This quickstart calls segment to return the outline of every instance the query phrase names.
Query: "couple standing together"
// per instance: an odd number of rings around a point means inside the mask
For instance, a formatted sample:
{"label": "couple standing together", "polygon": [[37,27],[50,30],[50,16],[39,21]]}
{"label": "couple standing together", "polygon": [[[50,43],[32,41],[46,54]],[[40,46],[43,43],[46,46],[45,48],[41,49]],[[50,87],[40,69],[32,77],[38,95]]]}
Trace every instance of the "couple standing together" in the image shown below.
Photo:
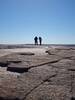
{"label": "couple standing together", "polygon": [[35,45],[38,45],[38,40],[39,38],[39,43],[41,46],[42,42],[42,38],[40,36],[38,39],[37,35],[34,39]]}

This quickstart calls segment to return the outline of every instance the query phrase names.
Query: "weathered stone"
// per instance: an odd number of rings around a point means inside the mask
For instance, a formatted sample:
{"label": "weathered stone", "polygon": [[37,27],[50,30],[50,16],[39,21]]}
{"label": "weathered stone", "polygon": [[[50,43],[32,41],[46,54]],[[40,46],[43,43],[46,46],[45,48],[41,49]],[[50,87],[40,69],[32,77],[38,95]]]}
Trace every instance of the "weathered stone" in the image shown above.
{"label": "weathered stone", "polygon": [[26,74],[21,77],[19,76],[18,78],[16,77],[11,76],[13,77],[8,76],[7,79],[5,75],[0,81],[0,97],[2,98],[6,98],[10,100],[11,100],[13,99],[11,98],[15,98],[13,100],[16,100],[17,97],[19,99],[17,100],[22,100],[30,91],[40,84],[41,84],[42,81],[41,80],[37,80],[34,76],[28,73]]}
{"label": "weathered stone", "polygon": [[70,100],[70,95],[68,89],[62,86],[50,85],[45,83],[43,84],[42,84],[36,88],[35,89],[35,90],[30,93],[27,97],[28,98],[23,99],[26,100]]}
{"label": "weathered stone", "polygon": [[74,65],[75,67],[75,62],[73,60],[65,59],[61,59],[61,60],[55,63],[51,64],[51,65],[56,67],[59,68],[64,68],[68,69],[73,67]]}
{"label": "weathered stone", "polygon": [[49,49],[51,50],[47,50],[46,53],[48,53],[50,55],[55,55],[61,50],[53,49]]}
{"label": "weathered stone", "polygon": [[17,64],[13,63],[10,63],[7,67],[7,71],[18,72],[19,73],[28,72],[28,68],[29,69],[26,64],[27,63],[21,63]]}
{"label": "weathered stone", "polygon": [[70,58],[74,56],[75,56],[75,50],[62,50],[56,54],[64,58],[68,58],[69,57]]}
{"label": "weathered stone", "polygon": [[54,77],[49,78],[48,81],[51,85],[63,86],[68,87],[69,90],[71,90],[71,73],[66,70],[62,69],[60,69],[59,71],[58,69],[57,75]]}
{"label": "weathered stone", "polygon": [[[33,51],[35,52],[29,52],[30,49],[32,50],[30,47],[27,54],[24,51],[25,49],[20,52],[19,53],[20,49],[17,51],[16,51],[17,49],[16,48],[12,54],[4,55],[1,57],[0,58],[0,99],[3,100],[74,100],[75,96],[75,49],[69,48],[50,48],[50,54],[45,53],[49,48],[45,49],[42,53],[42,50],[45,48],[43,47],[44,48],[40,50],[40,54],[37,49],[37,52],[35,48]],[[28,53],[34,53],[36,55],[30,54]],[[10,51],[12,50],[7,50]],[[38,47],[37,48],[38,50]],[[5,51],[6,53],[6,50]],[[16,73],[17,72],[19,73]]]}
{"label": "weathered stone", "polygon": [[36,79],[40,79],[44,81],[48,80],[50,77],[55,77],[57,73],[57,69],[55,68],[50,67],[52,66],[42,65],[44,66],[35,67],[30,69],[29,72],[33,74],[35,78],[36,76]]}
{"label": "weathered stone", "polygon": [[69,50],[65,49],[61,49],[57,48],[59,49],[53,49],[46,51],[49,55],[53,54],[51,55],[56,55],[60,56],[64,58],[68,58],[75,57],[75,50],[73,50],[67,49]]}
{"label": "weathered stone", "polygon": [[[18,53],[16,56],[16,54],[14,55],[13,53],[14,57],[10,55],[11,57],[11,58],[8,56],[6,57],[9,58],[5,60],[7,61],[5,61],[7,65],[8,66],[6,66],[8,71],[19,72],[27,72],[28,70],[29,69],[33,67],[36,67],[44,65],[50,63],[58,62],[60,58],[59,56],[53,56],[55,55],[51,56],[47,57],[49,56],[41,56],[43,57],[39,56],[31,56],[33,57],[29,56],[31,57],[27,56],[19,56],[19,58],[20,59],[16,60],[16,57],[18,57]],[[15,59],[13,60],[11,60],[12,57],[13,58]],[[4,63],[3,61],[2,63]]]}
{"label": "weathered stone", "polygon": [[75,71],[71,71],[71,94],[74,100],[75,96]]}
{"label": "weathered stone", "polygon": [[18,53],[16,54],[23,55],[36,55],[34,53],[30,52],[20,52],[22,53]]}

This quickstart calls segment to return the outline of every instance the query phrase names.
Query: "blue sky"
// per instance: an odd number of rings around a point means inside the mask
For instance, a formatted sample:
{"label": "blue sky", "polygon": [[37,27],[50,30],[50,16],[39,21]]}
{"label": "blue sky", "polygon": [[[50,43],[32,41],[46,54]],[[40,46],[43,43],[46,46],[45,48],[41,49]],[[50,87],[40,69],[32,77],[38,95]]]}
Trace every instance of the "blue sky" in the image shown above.
{"label": "blue sky", "polygon": [[0,0],[0,43],[34,43],[34,37],[37,36],[39,37],[40,35],[43,39],[43,43],[59,44],[75,44],[75,0]]}

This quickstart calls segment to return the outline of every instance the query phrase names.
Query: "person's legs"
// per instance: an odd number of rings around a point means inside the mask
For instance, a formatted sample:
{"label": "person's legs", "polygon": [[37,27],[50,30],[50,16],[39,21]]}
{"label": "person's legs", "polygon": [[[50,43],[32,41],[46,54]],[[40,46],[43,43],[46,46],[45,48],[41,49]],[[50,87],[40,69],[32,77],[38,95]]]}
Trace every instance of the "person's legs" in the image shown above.
{"label": "person's legs", "polygon": [[41,44],[41,39],[40,41],[40,46]]}

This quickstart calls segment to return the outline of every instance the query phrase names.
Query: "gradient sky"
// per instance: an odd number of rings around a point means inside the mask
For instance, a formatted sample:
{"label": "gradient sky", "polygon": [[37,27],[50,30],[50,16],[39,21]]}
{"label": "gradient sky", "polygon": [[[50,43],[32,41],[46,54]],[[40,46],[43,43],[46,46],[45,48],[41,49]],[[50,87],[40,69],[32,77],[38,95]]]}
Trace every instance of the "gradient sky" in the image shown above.
{"label": "gradient sky", "polygon": [[75,44],[75,0],[0,0],[0,43],[34,43],[34,37],[37,36],[39,37],[40,35],[43,39],[43,43],[59,44]]}

